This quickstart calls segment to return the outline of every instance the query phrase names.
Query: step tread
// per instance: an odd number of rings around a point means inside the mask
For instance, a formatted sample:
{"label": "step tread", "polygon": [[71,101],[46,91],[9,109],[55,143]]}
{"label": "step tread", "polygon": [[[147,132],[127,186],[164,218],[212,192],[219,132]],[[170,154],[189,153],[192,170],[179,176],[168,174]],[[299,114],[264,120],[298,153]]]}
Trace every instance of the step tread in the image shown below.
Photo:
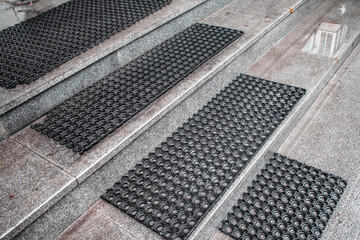
{"label": "step tread", "polygon": [[[172,0],[152,0],[154,1],[140,3],[128,1],[110,2],[92,2],[70,1],[53,8],[48,11],[1,31],[0,32],[0,45],[2,49],[2,53],[0,57],[1,66],[0,71],[0,86],[8,89],[17,87],[15,85],[29,83],[44,75],[55,68],[76,56],[98,44],[116,33],[121,31],[156,11],[169,3]],[[21,44],[28,45],[25,49]],[[19,68],[23,70],[20,72],[16,72]]]}
{"label": "step tread", "polygon": [[48,208],[46,200],[56,197],[58,199],[71,189],[77,185],[76,180],[71,176],[54,165],[30,150],[25,148],[21,145],[10,139],[8,139],[0,144],[1,157],[0,170],[1,191],[0,222],[0,239],[4,236],[18,224],[25,224],[24,217],[28,222],[40,215],[35,212]]}
{"label": "step tread", "polygon": [[358,82],[360,71],[359,67],[360,61],[360,45],[358,45],[308,111],[291,134],[278,150],[279,153],[295,158],[306,164],[310,164],[315,167],[340,176],[348,180],[348,184],[341,201],[338,206],[334,215],[329,222],[327,228],[321,239],[357,239],[360,233],[359,225],[360,221],[359,193],[360,182],[359,171],[360,173],[359,152],[360,100],[359,96],[360,86]]}
{"label": "step tread", "polygon": [[[145,158],[102,195],[107,201],[133,217],[156,232],[168,239],[187,238],[201,220],[226,190],[232,182],[243,170],[286,117],[305,93],[304,89],[295,88],[246,75],[240,75],[226,87],[174,132]],[[157,212],[148,211],[147,206],[151,209],[160,206]],[[132,206],[133,202],[137,206]]]}

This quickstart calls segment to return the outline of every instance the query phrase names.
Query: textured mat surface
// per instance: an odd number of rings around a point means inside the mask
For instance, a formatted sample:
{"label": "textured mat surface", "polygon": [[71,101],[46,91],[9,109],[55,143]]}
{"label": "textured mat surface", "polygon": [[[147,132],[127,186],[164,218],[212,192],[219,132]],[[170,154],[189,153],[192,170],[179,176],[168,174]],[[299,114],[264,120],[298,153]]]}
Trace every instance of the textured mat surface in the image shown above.
{"label": "textured mat surface", "polygon": [[118,182],[102,196],[106,200],[147,226],[167,239],[185,239],[217,200],[227,187],[241,171],[302,96],[306,90],[245,75],[241,75],[222,91],[185,123],[153,152]]}
{"label": "textured mat surface", "polygon": [[77,152],[83,153],[108,135],[138,112],[192,72],[209,59],[243,34],[242,32],[230,29],[202,24],[194,24],[189,28],[171,38],[88,88],[49,112],[43,124],[36,124],[32,126],[42,133],[56,140]]}
{"label": "textured mat surface", "polygon": [[341,178],[306,165],[276,153],[274,156],[253,182],[246,192],[223,222],[221,229],[223,232],[230,235],[236,239],[282,239],[286,240],[297,239],[319,239],[346,186],[346,181]]}
{"label": "textured mat surface", "polygon": [[31,82],[44,75],[48,72],[72,58],[100,43],[114,34],[122,30],[159,9],[172,1],[170,0],[72,0],[35,17],[0,32],[0,86],[8,88],[13,88],[18,84]]}

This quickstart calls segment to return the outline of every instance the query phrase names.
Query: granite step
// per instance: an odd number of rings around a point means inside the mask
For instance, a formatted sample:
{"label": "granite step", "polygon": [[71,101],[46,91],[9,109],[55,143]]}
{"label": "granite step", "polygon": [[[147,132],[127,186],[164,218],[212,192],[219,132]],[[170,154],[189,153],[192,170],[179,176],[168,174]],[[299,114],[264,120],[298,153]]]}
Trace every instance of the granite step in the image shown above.
{"label": "granite step", "polygon": [[[298,128],[297,124],[320,94],[327,93],[333,84],[329,82],[359,42],[360,29],[357,24],[359,13],[358,2],[349,0],[346,5],[346,12],[342,14],[343,3],[333,0],[327,0],[296,26],[269,51],[244,72],[248,74],[278,82],[305,88],[308,92],[260,150],[254,158],[201,222],[188,239],[232,239],[219,231],[220,223],[230,209],[241,196],[245,189],[254,179],[267,160],[283,144],[291,147],[295,140],[304,128],[293,131],[294,127]],[[171,125],[178,126],[190,116],[181,117],[188,112],[194,112],[207,102],[199,100],[204,96],[220,89],[225,85],[227,80],[232,81],[229,73],[223,75],[220,73],[212,79],[217,79],[222,83],[217,85],[210,80],[170,112],[118,155],[95,173],[100,178],[99,182],[110,182],[103,189],[108,188],[151,151],[170,133],[177,128]],[[57,239],[66,239],[80,237],[96,226],[103,231],[111,231],[115,226],[118,236],[109,239],[131,238],[136,239],[162,239],[159,235],[103,200],[99,199],[80,217],[61,234]],[[348,156],[349,161],[342,171],[348,171],[352,178],[339,171],[334,171],[341,163],[334,164],[330,155],[322,161],[317,156],[314,160],[310,158],[311,153],[306,153],[307,159],[301,158],[301,154],[293,155],[281,147],[279,152],[318,168],[336,174],[349,180],[350,193],[345,194],[334,214],[336,221],[329,224],[329,230],[324,231],[324,236],[331,240],[331,232],[336,232],[338,237],[345,231],[335,226],[339,220],[348,229],[356,229],[358,217],[348,223],[341,221],[352,217],[351,213],[356,207],[357,201],[356,188],[359,184],[358,177],[355,173],[357,168],[352,171],[350,166],[355,160]],[[334,28],[340,30],[332,37],[344,36],[338,46],[324,48],[325,39],[319,37],[324,31],[331,32]],[[311,129],[300,144],[305,149],[311,149],[314,155],[316,150],[311,148],[317,141],[314,139],[310,145],[306,144],[315,129]],[[338,216],[337,211],[342,209],[350,216]],[[346,207],[345,201],[351,201],[351,210]],[[358,236],[358,230],[346,235]],[[326,145],[317,145],[324,148],[321,152],[327,152]],[[356,57],[350,57],[349,64],[353,62]],[[89,237],[95,236],[99,231],[94,231]],[[294,140],[286,140],[290,133],[295,135],[289,137]],[[339,124],[344,120],[340,118],[336,120]],[[337,109],[334,101],[332,109]],[[162,131],[166,127],[170,131]],[[319,160],[319,164],[315,164],[315,160]],[[345,153],[338,156],[339,160]],[[323,117],[329,119],[329,114]],[[318,39],[314,46],[314,39]],[[313,114],[307,118],[314,118]],[[323,131],[320,128],[318,135]],[[357,66],[354,62],[353,69]],[[351,106],[347,106],[350,112]],[[96,216],[99,220],[95,221]]]}
{"label": "granite step", "polygon": [[192,1],[174,0],[167,5],[106,40],[100,44],[73,58],[34,81],[29,84],[21,84],[12,89],[0,88],[0,142],[40,117],[57,105],[100,79],[166,39],[188,27],[192,24],[202,19],[231,1],[229,0],[224,1],[216,0],[198,0]]}
{"label": "granite step", "polygon": [[[360,58],[360,45],[357,45],[352,53],[319,95],[311,106],[293,130],[277,150],[280,153],[290,157],[295,158],[304,163],[342,177],[347,180],[347,186],[340,201],[325,230],[321,238],[322,240],[339,239],[358,239],[360,236],[360,231],[358,227],[360,223],[359,189],[360,185],[360,180],[359,176],[360,166],[357,160],[360,154],[358,149],[359,139],[359,107],[360,105],[358,96],[359,88],[358,82]],[[212,240],[223,239],[227,240],[232,239],[221,232],[217,231]]]}
{"label": "granite step", "polygon": [[[96,202],[103,191],[136,164],[182,122],[188,118],[210,99],[239,73],[243,72],[264,54],[309,13],[317,7],[322,1],[293,0],[286,3],[270,0],[261,3],[253,2],[245,3],[241,0],[237,0],[201,21],[208,24],[243,30],[245,34],[217,55],[138,114],[96,146],[81,156],[27,127],[0,143],[0,147],[4,153],[1,157],[2,166],[8,165],[12,162],[18,162],[11,168],[0,168],[2,181],[7,183],[6,188],[1,189],[4,202],[0,217],[1,225],[1,238],[8,239],[14,237],[18,239],[37,239],[41,238],[52,239],[57,236]],[[21,181],[12,181],[17,175],[21,176]],[[26,186],[22,186],[20,182],[29,182]],[[14,152],[23,153],[19,157]]]}
{"label": "granite step", "polygon": [[304,163],[319,168],[347,179],[347,186],[340,202],[336,209],[335,213],[328,223],[327,228],[321,239],[325,240],[336,239],[359,239],[360,235],[360,231],[359,227],[360,221],[360,174],[360,165],[358,159],[360,155],[359,148],[360,139],[359,135],[360,117],[360,103],[359,94],[360,88],[358,83],[360,71],[360,45],[358,45],[330,82],[319,96],[306,114],[286,140],[278,150],[279,152],[300,160]]}

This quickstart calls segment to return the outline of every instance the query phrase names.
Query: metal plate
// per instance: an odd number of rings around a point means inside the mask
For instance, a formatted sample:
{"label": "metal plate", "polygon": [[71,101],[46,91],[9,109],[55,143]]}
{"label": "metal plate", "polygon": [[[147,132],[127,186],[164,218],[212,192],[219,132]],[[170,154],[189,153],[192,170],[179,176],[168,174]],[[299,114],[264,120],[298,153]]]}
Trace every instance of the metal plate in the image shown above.
{"label": "metal plate", "polygon": [[263,240],[282,239],[286,240],[299,239],[315,240],[320,238],[328,220],[333,212],[346,186],[346,181],[341,178],[306,165],[276,153],[274,156],[253,182],[247,191],[228,215],[222,224],[221,230],[225,233],[230,235],[236,239],[250,240],[255,239]]}
{"label": "metal plate", "polygon": [[236,79],[169,137],[146,158],[111,188],[102,197],[117,207],[164,237],[168,239],[184,239],[188,236],[233,180],[243,169],[303,95],[306,90],[285,85],[246,75],[241,75]]}
{"label": "metal plate", "polygon": [[31,127],[35,129],[72,149],[80,154],[87,150],[104,138],[145,107],[195,70],[206,61],[242,35],[242,32],[230,29],[202,24],[194,24],[189,28],[162,43],[156,47],[78,94],[49,112],[43,124],[36,124]]}
{"label": "metal plate", "polygon": [[134,0],[72,0],[48,11],[40,15],[6,29],[0,32],[0,86],[8,88],[13,88],[18,84],[29,83],[44,75],[48,72],[72,58],[100,43],[116,33],[128,27],[137,21],[149,15],[172,1],[170,0],[148,0],[144,1]]}

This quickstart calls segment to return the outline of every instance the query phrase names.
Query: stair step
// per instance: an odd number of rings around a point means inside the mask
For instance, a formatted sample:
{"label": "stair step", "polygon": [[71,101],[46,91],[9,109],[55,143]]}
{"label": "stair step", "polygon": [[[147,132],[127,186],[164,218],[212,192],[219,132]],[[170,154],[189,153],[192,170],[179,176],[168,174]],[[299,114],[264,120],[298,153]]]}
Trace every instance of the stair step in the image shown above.
{"label": "stair step", "polygon": [[100,44],[79,55],[68,61],[29,84],[23,84],[11,89],[0,88],[0,142],[40,117],[57,105],[100,79],[141,54],[150,48],[215,11],[230,0],[223,1],[217,0],[208,1],[202,0],[191,1],[173,0],[166,6],[111,37]]}
{"label": "stair step", "polygon": [[17,228],[22,228],[26,227],[26,222],[20,220],[30,218],[35,219],[38,217],[52,205],[51,201],[58,200],[77,185],[76,180],[70,175],[40,156],[11,139],[8,139],[0,144],[1,159],[0,164],[0,169],[1,173],[0,178],[2,182],[1,192],[0,223],[1,238],[6,238],[6,234],[13,231]]}
{"label": "stair step", "polygon": [[339,176],[348,180],[347,186],[341,200],[336,208],[334,215],[327,224],[327,228],[322,237],[321,240],[340,239],[358,239],[360,232],[359,226],[360,222],[360,209],[359,205],[360,193],[360,180],[359,175],[360,169],[359,160],[359,149],[360,101],[359,96],[360,86],[358,83],[360,71],[359,67],[360,61],[360,45],[358,45],[318,97],[296,127],[278,150],[279,153],[295,158],[304,163],[334,174]]}
{"label": "stair step", "polygon": [[[57,193],[51,197],[45,197],[41,199],[31,207],[27,206],[17,210],[23,212],[19,216],[15,225],[7,228],[6,232],[2,233],[2,237],[10,238],[24,229],[16,238],[21,239],[54,238],[97,201],[103,190],[124,174],[137,163],[169,134],[175,130],[179,123],[184,121],[236,76],[247,68],[258,58],[262,55],[288,31],[317,6],[323,1],[313,1],[295,0],[291,3],[282,4],[275,1],[270,1],[263,3],[253,3],[254,6],[244,6],[243,2],[239,0],[230,5],[240,13],[244,14],[242,22],[238,24],[238,29],[247,28],[245,35],[217,55],[138,114],[109,136],[102,142],[80,156],[27,127],[8,139],[18,143],[34,152],[44,160],[58,167],[60,171],[71,173],[77,184],[73,189],[64,191],[60,185],[55,187],[50,191]],[[206,19],[202,22],[213,25],[224,25],[225,21],[235,22],[234,16],[225,8]],[[34,185],[39,186],[40,191],[49,191],[46,187],[38,185],[34,180]],[[47,208],[39,208],[44,202],[48,203]],[[291,14],[289,8],[295,9]],[[31,200],[34,196],[28,195]],[[269,7],[264,7],[265,3]],[[278,7],[270,8],[274,5]]]}

